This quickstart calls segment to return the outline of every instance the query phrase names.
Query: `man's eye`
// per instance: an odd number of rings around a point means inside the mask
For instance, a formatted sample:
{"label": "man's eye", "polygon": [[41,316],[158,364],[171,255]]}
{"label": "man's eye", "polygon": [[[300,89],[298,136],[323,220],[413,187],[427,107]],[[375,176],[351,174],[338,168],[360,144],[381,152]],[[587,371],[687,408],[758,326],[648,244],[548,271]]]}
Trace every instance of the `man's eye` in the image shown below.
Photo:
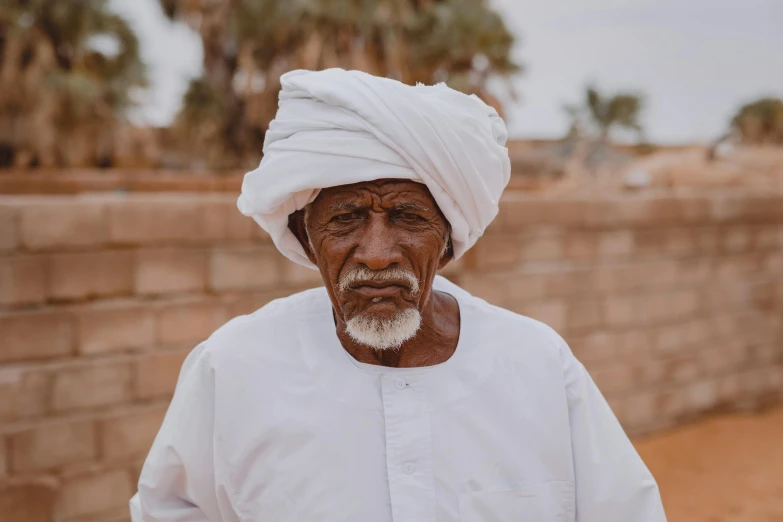
{"label": "man's eye", "polygon": [[423,221],[424,219],[423,217],[417,214],[407,212],[399,213],[399,217],[406,221],[410,221],[412,222],[419,221]]}
{"label": "man's eye", "polygon": [[340,214],[334,217],[333,220],[342,223],[347,223],[352,221],[358,218],[359,217],[357,213],[355,212],[351,212],[353,213],[348,213]]}

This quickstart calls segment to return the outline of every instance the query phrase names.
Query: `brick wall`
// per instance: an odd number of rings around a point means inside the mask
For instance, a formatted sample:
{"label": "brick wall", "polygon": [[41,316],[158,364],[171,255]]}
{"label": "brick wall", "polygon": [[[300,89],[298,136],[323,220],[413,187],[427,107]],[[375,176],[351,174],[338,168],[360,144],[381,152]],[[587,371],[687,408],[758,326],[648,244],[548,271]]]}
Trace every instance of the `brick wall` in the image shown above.
{"label": "brick wall", "polygon": [[[21,522],[111,522],[128,520],[127,504],[146,453],[165,412],[182,360],[191,348],[232,316],[251,312],[272,299],[319,284],[318,274],[290,263],[279,255],[261,230],[237,212],[232,195],[151,195],[0,197],[0,518]],[[560,331],[591,372],[628,431],[648,433],[721,408],[754,408],[783,397],[783,196],[718,195],[707,197],[637,197],[557,200],[520,194],[507,194],[496,222],[474,249],[447,270],[449,278],[491,302],[543,320]]]}

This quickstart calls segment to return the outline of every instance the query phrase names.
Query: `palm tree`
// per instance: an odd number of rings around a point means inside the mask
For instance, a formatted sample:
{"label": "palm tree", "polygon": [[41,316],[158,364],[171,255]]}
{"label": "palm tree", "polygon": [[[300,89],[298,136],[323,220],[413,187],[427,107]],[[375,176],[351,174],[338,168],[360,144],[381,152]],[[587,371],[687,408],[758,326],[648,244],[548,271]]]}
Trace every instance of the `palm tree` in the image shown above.
{"label": "palm tree", "polygon": [[754,144],[768,143],[772,144],[783,145],[783,100],[776,98],[762,98],[742,106],[731,120],[731,126],[739,135],[743,142]]}
{"label": "palm tree", "polygon": [[571,128],[568,134],[597,134],[600,142],[607,143],[612,129],[620,127],[635,132],[640,141],[643,139],[643,130],[639,118],[643,104],[643,99],[641,95],[633,93],[617,93],[611,96],[603,95],[593,86],[586,87],[584,104],[580,106],[568,105],[565,109],[572,121]]}
{"label": "palm tree", "polygon": [[571,120],[570,128],[563,142],[551,148],[567,165],[565,170],[569,172],[586,172],[594,176],[603,171],[613,172],[630,161],[630,155],[622,151],[616,150],[609,145],[610,136],[613,130],[617,128],[633,131],[640,143],[644,143],[644,134],[639,118],[643,104],[642,95],[624,92],[611,95],[603,95],[594,86],[587,86],[584,101],[582,105],[566,105],[564,108]]}
{"label": "palm tree", "polygon": [[509,57],[513,38],[498,15],[481,0],[160,0],[165,12],[172,18],[184,20],[200,32],[204,48],[204,75],[191,83],[176,125],[185,142],[191,144],[191,152],[214,166],[226,167],[256,163],[265,130],[276,111],[280,76],[286,71],[297,68],[320,69],[335,67],[360,70],[397,79],[409,84],[445,81],[453,87],[482,96],[489,102],[498,105],[487,89],[488,78],[499,75],[506,76],[520,69]]}
{"label": "palm tree", "polygon": [[0,160],[0,164],[24,166],[88,165],[105,164],[111,161],[114,131],[121,122],[123,111],[132,105],[132,91],[145,85],[145,70],[139,58],[137,38],[125,21],[108,10],[105,0],[4,0],[0,7]]}

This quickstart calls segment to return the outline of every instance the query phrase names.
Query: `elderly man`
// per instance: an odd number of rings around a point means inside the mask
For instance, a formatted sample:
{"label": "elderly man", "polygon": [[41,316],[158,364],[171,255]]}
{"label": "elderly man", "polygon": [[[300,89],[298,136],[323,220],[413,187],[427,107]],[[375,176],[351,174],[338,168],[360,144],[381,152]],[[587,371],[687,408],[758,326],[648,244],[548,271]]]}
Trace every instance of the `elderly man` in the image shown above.
{"label": "elderly man", "polygon": [[543,324],[490,305],[435,274],[471,247],[493,219],[510,172],[504,124],[495,111],[479,100],[440,85],[415,87],[357,72],[333,69],[319,72],[297,71],[283,75],[279,110],[266,135],[263,162],[245,178],[238,206],[269,233],[281,252],[295,262],[319,270],[325,286],[274,301],[252,314],[230,321],[194,350],[183,366],[173,401],[144,467],[131,508],[134,522],[273,522],[290,521],[401,522],[545,522],[659,522],[665,520],[657,486],[590,377],[559,336]]}

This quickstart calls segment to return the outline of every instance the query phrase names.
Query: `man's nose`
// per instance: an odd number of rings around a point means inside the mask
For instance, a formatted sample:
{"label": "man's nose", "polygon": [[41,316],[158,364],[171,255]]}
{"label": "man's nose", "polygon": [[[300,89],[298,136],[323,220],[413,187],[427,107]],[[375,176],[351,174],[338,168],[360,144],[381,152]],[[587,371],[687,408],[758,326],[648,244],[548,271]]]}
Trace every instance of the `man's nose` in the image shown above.
{"label": "man's nose", "polygon": [[362,228],[362,234],[359,240],[359,244],[354,255],[355,261],[364,265],[371,270],[380,270],[394,266],[404,260],[396,237],[392,228],[388,222],[387,217],[384,213],[370,212],[367,223]]}

